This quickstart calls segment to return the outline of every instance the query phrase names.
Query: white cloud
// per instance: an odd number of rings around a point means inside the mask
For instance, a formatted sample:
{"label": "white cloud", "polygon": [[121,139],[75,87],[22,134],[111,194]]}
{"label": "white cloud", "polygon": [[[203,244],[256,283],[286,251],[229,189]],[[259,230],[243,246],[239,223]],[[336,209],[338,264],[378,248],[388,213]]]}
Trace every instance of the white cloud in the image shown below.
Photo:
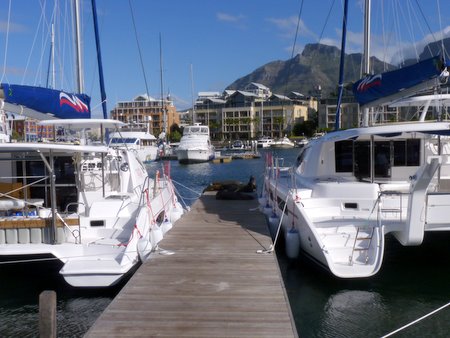
{"label": "white cloud", "polygon": [[22,24],[12,23],[10,22],[8,26],[8,22],[4,21],[0,21],[0,32],[2,32],[3,33],[8,31],[9,28],[9,32],[21,32],[26,30],[25,26],[21,25]]}
{"label": "white cloud", "polygon": [[[294,38],[296,32],[298,20],[297,16],[293,16],[286,18],[268,18],[265,20],[271,23],[280,31],[283,38]],[[300,20],[298,31],[298,36],[308,37],[317,40],[317,35],[309,29],[308,29],[303,21],[304,20]]]}
{"label": "white cloud", "polygon": [[220,12],[216,14],[216,16],[219,21],[236,23],[239,22],[240,22],[246,17],[241,14],[239,15],[233,15],[226,13]]}

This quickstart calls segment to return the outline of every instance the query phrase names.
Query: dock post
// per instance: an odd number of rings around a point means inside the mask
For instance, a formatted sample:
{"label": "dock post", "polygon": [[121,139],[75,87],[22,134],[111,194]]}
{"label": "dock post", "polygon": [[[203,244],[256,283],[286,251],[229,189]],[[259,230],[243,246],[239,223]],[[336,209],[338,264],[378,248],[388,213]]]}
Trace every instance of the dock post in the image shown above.
{"label": "dock post", "polygon": [[39,296],[39,328],[40,338],[57,338],[56,312],[56,291],[47,290],[42,292]]}

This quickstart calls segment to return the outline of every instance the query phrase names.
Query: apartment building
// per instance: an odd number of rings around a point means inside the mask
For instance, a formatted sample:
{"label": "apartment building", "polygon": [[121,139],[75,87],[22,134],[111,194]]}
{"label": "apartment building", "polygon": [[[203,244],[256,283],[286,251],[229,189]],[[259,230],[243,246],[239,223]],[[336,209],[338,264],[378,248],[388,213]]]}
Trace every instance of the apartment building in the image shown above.
{"label": "apartment building", "polygon": [[289,134],[296,123],[303,122],[309,119],[318,109],[316,98],[307,97],[294,91],[287,96],[272,93],[268,87],[257,83],[251,83],[242,90],[226,90],[221,94],[216,92],[215,95],[199,95],[193,113],[196,122],[209,125],[213,138],[222,140],[231,139],[253,139],[263,136],[282,137],[285,133]]}
{"label": "apartment building", "polygon": [[111,118],[121,121],[130,125],[130,127],[138,127],[144,130],[148,130],[157,137],[164,130],[169,131],[172,124],[180,124],[180,119],[172,100],[169,98],[162,100],[157,100],[146,95],[139,95],[131,101],[126,101],[118,102],[115,107],[111,112]]}

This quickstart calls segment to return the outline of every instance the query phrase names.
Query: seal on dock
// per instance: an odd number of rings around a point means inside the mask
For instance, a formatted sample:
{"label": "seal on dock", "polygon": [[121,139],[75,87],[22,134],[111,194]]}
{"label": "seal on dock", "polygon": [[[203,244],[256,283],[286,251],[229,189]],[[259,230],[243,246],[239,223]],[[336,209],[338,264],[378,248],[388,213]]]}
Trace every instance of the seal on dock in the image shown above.
{"label": "seal on dock", "polygon": [[256,191],[256,187],[255,178],[251,175],[247,184],[243,184],[242,182],[234,180],[228,180],[224,181],[214,182],[207,187],[204,191],[217,191],[216,195],[216,199],[223,200],[249,200],[255,198],[254,193]]}

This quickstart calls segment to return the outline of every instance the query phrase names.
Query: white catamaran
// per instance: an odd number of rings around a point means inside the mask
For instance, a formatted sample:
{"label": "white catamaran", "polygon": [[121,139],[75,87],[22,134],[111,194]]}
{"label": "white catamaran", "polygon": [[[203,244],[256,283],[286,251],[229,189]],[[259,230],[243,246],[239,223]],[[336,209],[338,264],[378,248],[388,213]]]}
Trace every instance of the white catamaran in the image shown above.
{"label": "white catamaran", "polygon": [[450,221],[448,214],[450,203],[450,122],[443,119],[444,114],[432,115],[433,120],[425,121],[425,116],[437,110],[428,110],[429,107],[449,107],[450,97],[441,86],[449,80],[445,62],[439,55],[420,62],[413,66],[381,74],[370,75],[353,84],[354,93],[362,109],[382,105],[412,105],[423,108],[418,121],[375,125],[345,130],[338,130],[312,140],[301,149],[295,167],[283,167],[277,159],[268,158],[262,197],[260,203],[273,225],[280,225],[286,237],[294,235],[302,251],[316,262],[330,270],[336,277],[347,278],[369,277],[377,273],[382,264],[386,234],[391,234],[404,246],[416,246],[421,244],[428,231],[450,231]]}
{"label": "white catamaran", "polygon": [[[52,127],[55,133],[53,141],[32,143],[20,142],[0,142],[0,259],[32,263],[44,257],[58,260],[63,264],[60,273],[69,285],[76,287],[108,287],[117,283],[140,263],[148,260],[151,253],[158,249],[158,244],[177,219],[184,213],[177,199],[167,165],[151,179],[135,150],[125,146],[108,146],[106,140],[107,130],[116,131],[125,125],[121,122],[107,119],[106,101],[99,49],[95,4],[92,0],[93,14],[97,45],[101,93],[104,119],[91,119],[90,97],[82,93],[82,78],[78,78],[78,94],[73,94],[54,89],[2,83],[0,89],[0,115],[10,112],[17,112],[43,121],[38,125]],[[89,145],[89,129],[96,134],[100,131],[100,145]],[[59,140],[56,133],[63,132],[65,140]],[[8,141],[9,137],[0,137],[1,140]],[[80,1],[75,1],[77,10]],[[78,64],[79,76],[82,69]]]}
{"label": "white catamaran", "polygon": [[[0,143],[0,190],[0,259],[14,256],[26,261],[43,255],[50,255],[64,263],[60,273],[69,284],[76,287],[107,287],[115,284],[140,262],[145,262],[174,222],[184,213],[178,201],[167,169],[159,171],[153,179],[148,176],[146,169],[133,150],[122,147],[116,148],[101,145],[95,146],[82,144],[40,143]],[[115,128],[122,126],[120,121],[97,119],[61,120],[42,121],[41,125],[62,126],[84,130],[88,127]]]}

